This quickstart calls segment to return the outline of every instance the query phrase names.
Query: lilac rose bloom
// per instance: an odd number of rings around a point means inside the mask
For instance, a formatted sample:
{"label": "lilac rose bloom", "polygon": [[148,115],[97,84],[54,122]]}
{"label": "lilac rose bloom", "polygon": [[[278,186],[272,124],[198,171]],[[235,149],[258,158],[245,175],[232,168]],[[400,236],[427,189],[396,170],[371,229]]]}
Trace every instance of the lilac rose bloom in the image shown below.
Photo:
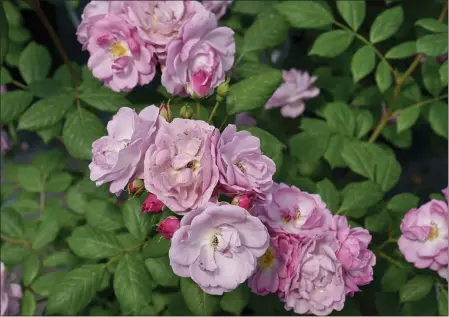
{"label": "lilac rose bloom", "polygon": [[333,216],[332,230],[336,233],[336,236],[340,246],[336,254],[338,259],[342,263],[344,282],[345,280],[346,295],[353,296],[355,292],[360,291],[358,287],[360,285],[368,285],[373,279],[373,267],[376,263],[376,258],[373,252],[367,248],[372,238],[368,230],[361,228],[350,228],[346,217],[342,216]]}
{"label": "lilac rose bloom", "polygon": [[0,261],[0,316],[17,315],[20,310],[20,299],[23,297],[21,285],[15,283],[11,283],[8,281],[8,277],[4,264]]}
{"label": "lilac rose bloom", "polygon": [[175,233],[171,241],[171,246],[169,252],[170,264],[175,274],[184,277],[191,277],[193,281],[197,283],[202,290],[209,294],[218,295],[232,291],[251,276],[255,270],[258,258],[264,254],[269,245],[269,235],[265,227],[258,218],[252,216],[244,209],[238,206],[224,203],[219,205],[210,203],[205,208],[192,211],[182,218],[179,229]]}
{"label": "lilac rose bloom", "polygon": [[448,197],[448,187],[446,187],[446,188],[442,190],[442,192],[445,197],[446,201],[448,201],[449,200]]}
{"label": "lilac rose bloom", "polygon": [[154,47],[143,42],[137,33],[137,29],[124,20],[123,15],[110,14],[95,23],[89,28],[88,37],[87,48],[90,54],[88,65],[95,77],[103,81],[105,85],[116,91],[129,91],[138,85],[148,84],[154,77],[156,73],[156,60],[153,56],[154,52]]}
{"label": "lilac rose bloom", "polygon": [[429,268],[438,272],[440,276],[447,279],[448,267],[448,206],[446,202],[436,200],[432,200],[416,209],[416,208],[409,210],[402,220],[400,227],[402,234],[398,241],[398,245],[401,252],[407,261],[414,264],[418,268]]}
{"label": "lilac rose bloom", "polygon": [[217,20],[221,19],[226,13],[228,7],[232,5],[232,0],[203,0],[202,3],[205,8],[206,9],[211,12],[215,14]]}
{"label": "lilac rose bloom", "polygon": [[162,83],[169,93],[176,95],[185,95],[205,97],[212,93],[216,87],[217,87],[226,80],[226,73],[233,66],[235,51],[234,33],[229,27],[217,27],[217,19],[210,11],[203,11],[196,14],[182,26],[178,37],[169,43],[167,50],[167,62],[162,74]]}
{"label": "lilac rose bloom", "polygon": [[302,114],[305,109],[305,100],[310,99],[319,95],[320,91],[319,89],[312,86],[317,79],[317,77],[308,75],[308,72],[295,69],[291,69],[287,71],[283,71],[283,82],[279,88],[275,92],[265,105],[265,109],[269,109],[281,107],[281,113],[283,117],[295,118]]}
{"label": "lilac rose bloom", "polygon": [[139,115],[132,108],[122,107],[107,125],[108,135],[96,140],[92,145],[92,161],[89,166],[90,170],[90,180],[95,181],[98,186],[111,181],[110,191],[117,195],[121,192],[131,179],[137,178],[141,178],[143,171],[143,156],[149,145],[154,139],[154,133],[158,127],[166,123],[164,119],[159,116],[159,109],[154,106],[149,106],[142,110]]}
{"label": "lilac rose bloom", "polygon": [[2,129],[0,133],[0,155],[3,156],[12,149],[13,143],[9,137],[8,133]]}
{"label": "lilac rose bloom", "polygon": [[176,118],[170,123],[165,125],[158,130],[154,143],[150,145],[145,155],[144,168],[144,174],[145,188],[152,193],[170,209],[175,213],[182,214],[205,205],[211,198],[218,181],[218,168],[216,164],[216,143],[220,133],[216,128],[203,121],[190,120]]}
{"label": "lilac rose bloom", "polygon": [[219,183],[226,193],[231,194],[241,194],[250,193],[255,195],[256,200],[260,203],[269,203],[271,199],[271,195],[270,188],[273,183],[272,177],[276,170],[276,167],[273,161],[262,153],[260,149],[260,139],[252,135],[247,131],[238,131],[235,125],[230,124],[224,130],[219,140],[217,148],[217,163],[220,173]]}

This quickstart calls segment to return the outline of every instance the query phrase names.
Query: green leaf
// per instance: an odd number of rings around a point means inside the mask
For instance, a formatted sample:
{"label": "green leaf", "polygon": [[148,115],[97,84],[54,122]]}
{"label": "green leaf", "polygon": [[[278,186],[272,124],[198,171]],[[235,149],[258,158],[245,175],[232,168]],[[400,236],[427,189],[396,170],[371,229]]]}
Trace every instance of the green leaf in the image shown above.
{"label": "green leaf", "polygon": [[442,287],[440,287],[440,296],[438,300],[438,307],[439,315],[442,316],[448,316],[448,293],[446,288]]}
{"label": "green leaf", "polygon": [[44,175],[48,175],[56,170],[64,168],[66,164],[66,159],[65,154],[61,150],[56,148],[52,150],[41,153],[35,156],[32,160],[32,165],[36,167],[40,172],[40,173]]}
{"label": "green leaf", "polygon": [[358,109],[353,109],[356,125],[355,132],[355,136],[359,139],[366,135],[371,129],[373,125],[374,121],[373,117],[370,111],[366,110]]}
{"label": "green leaf", "polygon": [[393,80],[391,72],[387,62],[385,61],[381,61],[378,65],[375,75],[375,79],[378,87],[381,92],[383,93],[388,90],[387,89],[391,87]]}
{"label": "green leaf", "polygon": [[355,118],[353,113],[347,104],[340,102],[333,102],[326,105],[323,114],[330,127],[346,136],[353,136],[355,131],[356,125]]}
{"label": "green leaf", "polygon": [[40,269],[40,261],[38,255],[34,253],[31,253],[24,262],[23,265],[23,282],[25,286],[29,286],[32,283],[39,273]]}
{"label": "green leaf", "polygon": [[141,204],[138,199],[129,199],[123,206],[122,211],[123,219],[124,223],[128,230],[132,235],[138,239],[142,240],[146,237],[151,225],[150,220],[151,215],[142,213],[142,208]]}
{"label": "green leaf", "polygon": [[392,48],[386,53],[385,57],[388,59],[401,59],[412,56],[412,55],[416,54],[416,42],[414,41],[409,41],[400,44]]}
{"label": "green leaf", "polygon": [[319,194],[322,199],[326,204],[328,209],[332,211],[337,211],[340,205],[340,194],[338,190],[337,190],[335,186],[329,179],[325,178],[325,179],[321,181],[316,184],[317,188],[317,194]]}
{"label": "green leaf", "polygon": [[[33,213],[37,211],[39,209],[39,205],[37,201],[32,199],[24,198],[20,199],[16,199],[12,205],[10,206],[16,211],[20,213],[27,214]],[[3,184],[2,187],[4,186]]]}
{"label": "green leaf", "polygon": [[412,134],[410,129],[404,131],[400,133],[398,133],[395,125],[387,125],[382,131],[382,136],[397,147],[400,148],[408,148],[411,146],[412,142]]}
{"label": "green leaf", "polygon": [[63,276],[58,281],[58,283],[51,288],[46,311],[47,314],[76,315],[80,313],[94,298],[106,268],[104,265],[98,264],[100,265],[85,265],[69,272]]}
{"label": "green leaf", "polygon": [[0,4],[0,28],[3,32],[0,32],[0,64],[4,64],[4,58],[8,52],[9,44],[8,31],[9,27],[6,14],[5,15],[4,4],[7,2],[2,1]]}
{"label": "green leaf", "polygon": [[32,192],[40,192],[42,188],[42,179],[39,171],[36,167],[32,166],[23,166],[19,168],[18,173],[18,181],[20,186],[27,191]]}
{"label": "green leaf", "polygon": [[[321,135],[312,135],[306,132],[302,132],[291,137],[289,141],[289,148],[291,155],[299,158],[301,162],[308,163],[315,162],[324,156],[328,145],[329,137]],[[308,149],[305,152],[304,149]]]}
{"label": "green leaf", "polygon": [[[12,80],[12,78],[7,68],[3,67],[1,67],[0,70],[0,85],[5,85],[11,82]],[[1,11],[1,7],[0,9]],[[1,12],[0,14],[1,16]]]}
{"label": "green leaf", "polygon": [[448,83],[448,61],[445,61],[441,66],[439,70],[440,77],[442,85],[447,85]]}
{"label": "green leaf", "polygon": [[157,258],[165,255],[168,254],[169,249],[172,242],[168,239],[163,238],[160,234],[158,234],[149,240],[147,245],[143,248],[142,253],[142,254],[145,259],[150,258]]}
{"label": "green leaf", "polygon": [[271,8],[273,1],[269,1],[265,0],[264,1],[250,0],[238,0],[240,1],[236,1],[231,10],[234,12],[242,14],[252,15],[253,16],[258,14],[266,10],[268,9],[266,8]]}
{"label": "green leaf", "polygon": [[[322,34],[316,39],[308,55],[315,55],[323,57],[335,57],[339,55],[345,51],[349,47],[352,42],[354,37],[352,33],[344,30],[334,30]],[[330,42],[333,45],[329,45]]]}
{"label": "green leaf", "polygon": [[400,300],[402,303],[406,302],[410,302],[419,300],[425,297],[429,293],[433,286],[433,280],[432,276],[426,276],[418,275],[409,280],[406,284],[401,287],[399,291],[400,296]]}
{"label": "green leaf", "polygon": [[373,180],[379,185],[382,191],[386,192],[390,190],[399,180],[402,171],[401,166],[392,153],[387,152],[383,151],[383,154],[379,153],[379,155],[376,159],[376,166]]}
{"label": "green leaf", "polygon": [[85,217],[88,225],[95,228],[106,231],[114,231],[120,229],[124,227],[124,223],[122,215],[117,207],[114,203],[107,201],[95,199],[88,203],[86,207]]}
{"label": "green leaf", "polygon": [[20,27],[23,22],[22,17],[19,10],[18,9],[11,1],[2,1],[8,24],[11,26],[16,27]]}
{"label": "green leaf", "polygon": [[45,185],[45,188],[46,192],[53,192],[53,193],[66,191],[69,186],[70,186],[73,179],[72,175],[70,173],[66,172],[60,172],[51,175]]}
{"label": "green leaf", "polygon": [[18,127],[19,130],[23,130],[36,131],[53,125],[63,118],[67,111],[72,107],[74,98],[72,95],[62,95],[54,96],[42,99],[35,103],[23,114],[19,120]]}
{"label": "green leaf", "polygon": [[36,314],[36,307],[37,305],[36,300],[33,294],[33,293],[26,289],[20,302],[20,315],[23,316],[35,316]]}
{"label": "green leaf", "polygon": [[282,75],[279,70],[267,72],[255,76],[249,77],[232,85],[231,85],[229,94],[226,100],[226,109],[228,114],[231,115],[241,112],[261,107],[263,107],[268,100],[279,86],[282,80]]}
{"label": "green leaf", "polygon": [[357,31],[361,25],[365,17],[365,13],[366,9],[364,0],[360,1],[340,0],[336,2],[338,10],[343,18],[354,31]]}
{"label": "green leaf", "polygon": [[155,283],[164,287],[177,287],[179,284],[179,278],[173,271],[170,265],[168,255],[163,257],[155,258],[149,258],[145,260],[145,264],[152,278]]}
{"label": "green leaf", "polygon": [[88,226],[81,227],[74,229],[71,235],[67,240],[68,245],[77,256],[89,259],[101,259],[110,257],[120,253],[121,249],[120,243],[117,239],[115,234],[108,232],[92,228]]}
{"label": "green leaf", "polygon": [[248,305],[250,297],[250,290],[245,283],[239,286],[235,289],[233,291],[224,293],[224,294],[220,302],[220,305],[223,310],[237,316],[240,316],[244,308]]}
{"label": "green leaf", "polygon": [[245,62],[238,65],[235,70],[235,75],[239,77],[240,78],[245,78],[261,74],[262,73],[275,70],[273,68],[263,64],[247,62]]}
{"label": "green leaf", "polygon": [[47,144],[53,139],[61,135],[63,124],[62,126],[62,121],[60,121],[55,124],[47,128],[37,131],[36,132],[41,138],[45,144]]}
{"label": "green leaf", "polygon": [[372,215],[366,216],[365,219],[364,227],[371,232],[386,232],[388,229],[388,225],[390,221],[390,217],[388,213],[384,211],[381,211],[377,213]]}
{"label": "green leaf", "polygon": [[419,202],[419,197],[415,196],[414,194],[408,193],[402,193],[396,195],[388,201],[387,208],[392,211],[403,214],[413,208],[416,208]]}
{"label": "green leaf", "polygon": [[29,84],[35,81],[44,79],[47,75],[49,73],[52,61],[51,60],[51,56],[46,47],[38,44],[34,42],[30,42],[22,52],[20,56],[19,65],[19,70],[25,82]]}
{"label": "green leaf", "polygon": [[12,91],[1,95],[0,120],[1,123],[4,124],[8,123],[18,118],[23,111],[28,107],[32,100],[32,95],[25,91]]}
{"label": "green leaf", "polygon": [[351,62],[351,70],[353,77],[354,83],[356,83],[360,80],[365,77],[372,72],[375,66],[376,60],[375,54],[373,49],[370,46],[366,45],[359,48],[354,55]]}
{"label": "green leaf", "polygon": [[434,103],[430,105],[429,120],[430,124],[432,128],[436,134],[443,137],[447,139],[448,137],[448,104],[439,101]]}
{"label": "green leaf", "polygon": [[373,182],[368,180],[369,181],[357,182],[351,183],[346,186],[341,193],[342,197],[342,204],[339,211],[344,211],[348,210],[369,208],[374,205],[382,199],[383,195],[381,190],[378,185]]}
{"label": "green leaf", "polygon": [[397,292],[401,287],[401,286],[405,284],[407,280],[407,271],[395,265],[390,265],[383,277],[381,278],[382,290],[384,292]]}
{"label": "green leaf", "polygon": [[69,251],[58,251],[53,253],[49,254],[44,258],[43,263],[44,267],[53,267],[51,268],[60,267],[69,267],[74,265],[78,263],[79,259]]}
{"label": "green leaf", "polygon": [[88,88],[83,91],[80,96],[81,100],[82,100],[92,107],[102,111],[112,112],[116,112],[120,107],[130,107],[131,103],[126,99],[125,94],[112,91],[110,88],[104,87],[97,87],[93,88]]}
{"label": "green leaf", "polygon": [[63,134],[64,143],[70,155],[76,158],[90,160],[92,156],[92,143],[107,133],[101,121],[93,113],[81,108],[76,111],[68,115],[67,119],[64,125]]}
{"label": "green leaf", "polygon": [[276,8],[289,22],[293,27],[300,28],[321,28],[332,24],[334,20],[331,13],[323,6],[316,1],[284,1],[276,4]]}
{"label": "green leaf", "polygon": [[313,135],[330,135],[332,134],[336,131],[328,125],[325,121],[316,119],[306,118],[302,118],[300,128],[306,132]]}
{"label": "green leaf", "polygon": [[10,40],[16,43],[23,44],[23,45],[30,40],[31,36],[29,31],[26,29],[22,27],[10,27],[8,31],[8,36]]}
{"label": "green leaf", "polygon": [[437,34],[432,34],[424,36],[418,39],[416,43],[417,53],[421,53],[429,57],[436,57],[448,53],[448,33],[439,33]]}
{"label": "green leaf", "polygon": [[0,213],[0,225],[1,233],[7,237],[14,239],[14,238],[21,239],[24,237],[24,229],[23,220],[20,214],[19,214],[10,208],[3,208]]}
{"label": "green leaf", "polygon": [[371,87],[364,88],[359,91],[355,96],[351,103],[351,104],[361,106],[372,106],[381,104],[384,98],[377,87],[378,86],[369,86]]}
{"label": "green leaf", "polygon": [[60,227],[59,226],[58,222],[54,219],[45,219],[47,220],[41,222],[38,230],[35,237],[32,242],[32,247],[36,250],[42,248],[46,246],[55,240],[59,232]]}
{"label": "green leaf", "polygon": [[48,297],[49,294],[51,289],[52,288],[59,283],[60,279],[64,277],[67,274],[64,272],[53,272],[45,274],[39,277],[32,283],[31,288],[34,292],[41,296],[46,297]]}
{"label": "green leaf", "polygon": [[397,132],[400,133],[408,129],[413,126],[419,117],[420,111],[420,107],[418,106],[412,106],[401,110],[397,119]]}
{"label": "green leaf", "polygon": [[439,72],[440,66],[436,61],[429,59],[422,64],[421,69],[422,76],[424,85],[428,92],[435,97],[439,95],[443,87],[440,76]]}
{"label": "green leaf", "polygon": [[147,305],[151,297],[152,284],[150,276],[140,255],[131,253],[127,253],[120,261],[114,275],[114,291],[117,299],[120,304],[121,309],[124,314],[129,314],[134,312],[138,312]]}
{"label": "green leaf", "polygon": [[[75,83],[71,72],[66,64],[63,64],[55,71],[52,78],[60,82],[63,86],[73,88]],[[78,77],[78,78],[81,77],[81,70],[78,64],[72,61],[71,63],[74,71]]]}
{"label": "green leaf", "polygon": [[414,23],[416,24],[415,25],[419,26],[429,31],[439,33],[447,33],[448,31],[448,26],[445,24],[435,19],[431,18],[423,18]]}
{"label": "green leaf", "polygon": [[399,297],[397,293],[386,293],[376,292],[375,295],[375,302],[377,311],[379,315],[386,316],[400,316],[400,308]]}
{"label": "green leaf", "polygon": [[287,35],[289,26],[284,17],[275,11],[270,10],[259,14],[253,23],[245,33],[244,39],[243,54],[264,49],[278,46],[284,42]]}
{"label": "green leaf", "polygon": [[83,214],[85,213],[85,209],[87,202],[87,196],[79,190],[76,186],[72,186],[68,191],[67,196],[67,204],[70,209],[79,214]]}
{"label": "green leaf", "polygon": [[338,134],[331,136],[328,146],[324,156],[332,168],[341,167],[346,167],[347,165],[345,161],[343,159],[341,153],[342,155],[342,150],[347,142],[350,142],[350,140],[342,135]]}
{"label": "green leaf", "polygon": [[64,92],[63,87],[61,82],[53,79],[48,78],[44,78],[44,79],[37,81],[33,81],[33,82],[29,84],[28,89],[33,95],[37,97],[44,98],[58,95],[63,93]]}
{"label": "green leaf", "polygon": [[211,316],[216,314],[220,309],[220,297],[216,296],[210,295],[201,290],[199,286],[189,278],[181,278],[181,293],[184,299],[187,306],[192,313],[197,316]]}
{"label": "green leaf", "polygon": [[389,38],[397,32],[400,27],[402,23],[404,18],[404,14],[403,9],[399,6],[397,6],[386,10],[376,17],[371,27],[370,32],[370,41],[373,43],[377,43],[385,40]]}
{"label": "green leaf", "polygon": [[15,245],[7,243],[5,243],[1,246],[0,255],[1,261],[5,263],[7,265],[16,265],[20,263],[23,263],[24,259],[29,255],[29,250],[23,247],[24,246]]}

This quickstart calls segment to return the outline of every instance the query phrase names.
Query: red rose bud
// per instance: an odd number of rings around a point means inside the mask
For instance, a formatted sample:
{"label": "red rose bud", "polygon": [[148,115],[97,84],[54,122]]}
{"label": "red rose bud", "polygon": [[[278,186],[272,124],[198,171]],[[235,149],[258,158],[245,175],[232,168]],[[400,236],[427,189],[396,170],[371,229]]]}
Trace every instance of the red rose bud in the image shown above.
{"label": "red rose bud", "polygon": [[231,203],[233,205],[237,205],[249,211],[252,206],[252,199],[250,195],[248,194],[244,194],[246,195],[238,195],[234,197]]}
{"label": "red rose bud", "polygon": [[134,179],[136,180],[132,180],[128,185],[128,190],[129,194],[131,194],[135,196],[140,195],[145,189],[143,180],[139,179]]}
{"label": "red rose bud", "polygon": [[164,204],[158,199],[156,195],[150,193],[147,197],[143,203],[142,208],[142,213],[157,213],[161,212],[164,206]]}
{"label": "red rose bud", "polygon": [[159,108],[159,115],[166,119],[168,121],[166,122],[171,122],[173,118],[172,113],[168,104],[162,104]]}
{"label": "red rose bud", "polygon": [[180,221],[177,217],[171,216],[164,219],[164,220],[160,222],[157,229],[156,230],[161,233],[163,237],[167,239],[171,239],[176,231],[180,226]]}

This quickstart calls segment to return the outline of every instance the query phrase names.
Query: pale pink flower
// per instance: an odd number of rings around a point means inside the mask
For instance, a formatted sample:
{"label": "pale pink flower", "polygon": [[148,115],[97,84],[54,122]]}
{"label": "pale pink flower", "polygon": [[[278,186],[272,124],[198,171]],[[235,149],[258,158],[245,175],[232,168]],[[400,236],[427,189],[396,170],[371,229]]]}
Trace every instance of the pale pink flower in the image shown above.
{"label": "pale pink flower", "polygon": [[21,285],[8,281],[8,275],[5,269],[3,262],[0,262],[0,316],[17,315],[20,310],[20,299],[23,297]]}
{"label": "pale pink flower", "polygon": [[445,196],[447,202],[449,200],[448,197],[448,187],[446,187],[446,188],[442,190],[443,195]]}
{"label": "pale pink flower", "polygon": [[220,19],[225,15],[228,8],[232,4],[232,0],[203,0],[202,3],[204,7],[204,8],[213,13],[214,13],[218,21]]}

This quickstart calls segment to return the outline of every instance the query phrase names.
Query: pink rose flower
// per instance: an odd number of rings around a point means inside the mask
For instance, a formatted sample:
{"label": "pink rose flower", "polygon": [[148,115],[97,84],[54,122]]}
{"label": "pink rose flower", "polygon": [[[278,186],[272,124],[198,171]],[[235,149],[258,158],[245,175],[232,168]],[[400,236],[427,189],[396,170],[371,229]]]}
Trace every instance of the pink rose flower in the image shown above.
{"label": "pink rose flower", "polygon": [[251,210],[253,202],[252,195],[248,194],[244,194],[246,195],[238,195],[234,197],[231,203],[231,204],[236,205],[249,211]]}
{"label": "pink rose flower", "polygon": [[229,204],[220,205],[209,203],[205,208],[192,211],[182,218],[180,227],[175,233],[171,241],[171,246],[169,252],[170,263],[174,272],[181,277],[191,277],[204,292],[215,295],[219,295],[234,290],[237,286],[246,281],[249,276],[253,274],[257,263],[257,258],[263,255],[269,246],[269,236],[267,230],[258,218],[250,215],[245,209]]}
{"label": "pink rose flower", "polygon": [[218,168],[216,164],[216,143],[220,133],[216,128],[203,121],[190,120],[175,118],[172,122],[165,125],[159,129],[154,142],[148,149],[145,156],[145,186],[148,191],[155,194],[165,205],[175,213],[182,214],[205,205],[210,199],[218,180]]}
{"label": "pink rose flower", "polygon": [[122,15],[109,14],[102,19],[94,23],[89,29],[88,36],[87,48],[90,54],[88,65],[95,77],[103,81],[105,85],[116,91],[129,91],[138,85],[148,84],[154,77],[156,73],[156,60],[153,56],[154,52],[154,47],[143,42],[137,33],[137,29],[126,22]]}
{"label": "pink rose flower", "polygon": [[295,313],[300,314],[328,315],[334,310],[339,311],[343,309],[345,300],[345,285],[343,277],[342,267],[335,254],[338,248],[338,243],[331,235],[311,239],[302,249],[299,256],[299,263],[285,293],[284,301],[286,310],[294,310]]}
{"label": "pink rose flower", "polygon": [[283,71],[283,82],[279,88],[274,93],[265,105],[265,109],[281,107],[281,113],[283,117],[295,118],[302,114],[305,109],[305,100],[310,99],[319,95],[320,91],[318,88],[312,86],[317,79],[317,77],[308,75],[308,72],[294,69],[291,69],[287,71]]}
{"label": "pink rose flower", "polygon": [[142,213],[157,213],[161,212],[164,206],[164,204],[158,199],[156,195],[150,193],[144,201],[142,207]]}
{"label": "pink rose flower", "polygon": [[287,287],[294,274],[299,261],[299,255],[303,245],[301,244],[302,240],[299,236],[285,233],[275,233],[270,233],[271,237],[271,242],[270,246],[262,257],[258,259],[257,271],[250,278],[248,282],[250,287],[253,292],[259,295],[266,295],[270,293],[276,293],[283,299]]}
{"label": "pink rose flower", "polygon": [[216,15],[217,20],[221,19],[226,13],[228,7],[232,5],[232,0],[203,0],[202,3],[205,9],[206,9]]}
{"label": "pink rose flower", "polygon": [[280,184],[274,183],[272,189],[272,200],[270,204],[263,206],[259,205],[255,207],[255,213],[264,223],[275,231],[304,235],[311,235],[321,233],[329,227],[332,220],[332,216],[325,204],[321,199],[319,195],[306,193],[293,186],[289,186],[285,184]]}
{"label": "pink rose flower", "polygon": [[273,183],[272,177],[276,170],[276,167],[273,161],[262,153],[260,149],[260,140],[247,131],[237,131],[236,125],[228,125],[223,132],[219,140],[217,148],[217,163],[220,173],[220,177],[219,182],[222,188],[228,193],[234,194],[253,193],[256,199],[259,203],[269,203],[271,200],[271,195],[270,188]]}
{"label": "pink rose flower", "polygon": [[92,161],[89,166],[90,170],[90,180],[95,181],[98,186],[111,181],[110,191],[118,195],[129,182],[133,178],[138,178],[143,171],[142,160],[144,154],[150,143],[154,138],[154,133],[157,127],[164,124],[165,120],[159,116],[159,109],[154,106],[149,106],[142,110],[139,115],[131,108],[124,107],[120,108],[118,112],[107,125],[108,135],[96,140],[92,145]]}
{"label": "pink rose flower", "polygon": [[437,200],[432,200],[416,209],[412,209],[406,213],[401,223],[401,230],[402,234],[398,241],[399,248],[407,261],[414,264],[418,268],[429,268],[438,272],[440,276],[447,279],[448,259],[448,207],[447,203]]}
{"label": "pink rose flower", "polygon": [[336,232],[336,236],[340,246],[336,254],[342,266],[346,290],[346,295],[352,296],[355,292],[359,291],[358,285],[368,285],[373,279],[373,267],[376,263],[376,258],[373,252],[368,249],[368,245],[371,240],[371,235],[365,228],[350,228],[346,217],[342,216],[333,216],[332,230]]}
{"label": "pink rose flower", "polygon": [[180,225],[180,221],[177,217],[171,216],[164,219],[164,220],[160,222],[156,230],[161,233],[164,238],[168,239],[172,239],[173,236],[175,232],[179,229]]}
{"label": "pink rose flower", "polygon": [[9,136],[7,132],[2,129],[1,128],[0,135],[0,156],[3,156],[12,149],[13,143]]}
{"label": "pink rose flower", "polygon": [[109,13],[118,14],[122,12],[122,1],[90,1],[84,8],[81,18],[82,21],[78,27],[76,32],[78,41],[83,45],[83,49],[86,49],[88,39],[88,35],[89,31],[93,24],[102,19]]}
{"label": "pink rose flower", "polygon": [[15,283],[11,283],[8,281],[8,277],[4,264],[0,261],[0,316],[17,315],[20,310],[20,299],[23,297],[21,285]]}
{"label": "pink rose flower", "polygon": [[448,197],[448,187],[446,187],[446,188],[442,190],[443,195],[445,196],[447,202],[449,200]]}
{"label": "pink rose flower", "polygon": [[226,73],[233,66],[235,51],[234,33],[229,27],[217,27],[217,21],[214,15],[207,11],[203,11],[196,14],[181,27],[179,36],[170,43],[167,48],[167,59],[166,66],[162,74],[162,83],[169,93],[176,95],[185,95],[205,97],[212,93],[215,88],[225,81],[226,77]]}
{"label": "pink rose flower", "polygon": [[240,112],[242,113],[238,113],[235,118],[235,124],[239,126],[239,125],[246,126],[256,126],[257,122],[255,118],[251,116],[251,114],[247,112]]}

